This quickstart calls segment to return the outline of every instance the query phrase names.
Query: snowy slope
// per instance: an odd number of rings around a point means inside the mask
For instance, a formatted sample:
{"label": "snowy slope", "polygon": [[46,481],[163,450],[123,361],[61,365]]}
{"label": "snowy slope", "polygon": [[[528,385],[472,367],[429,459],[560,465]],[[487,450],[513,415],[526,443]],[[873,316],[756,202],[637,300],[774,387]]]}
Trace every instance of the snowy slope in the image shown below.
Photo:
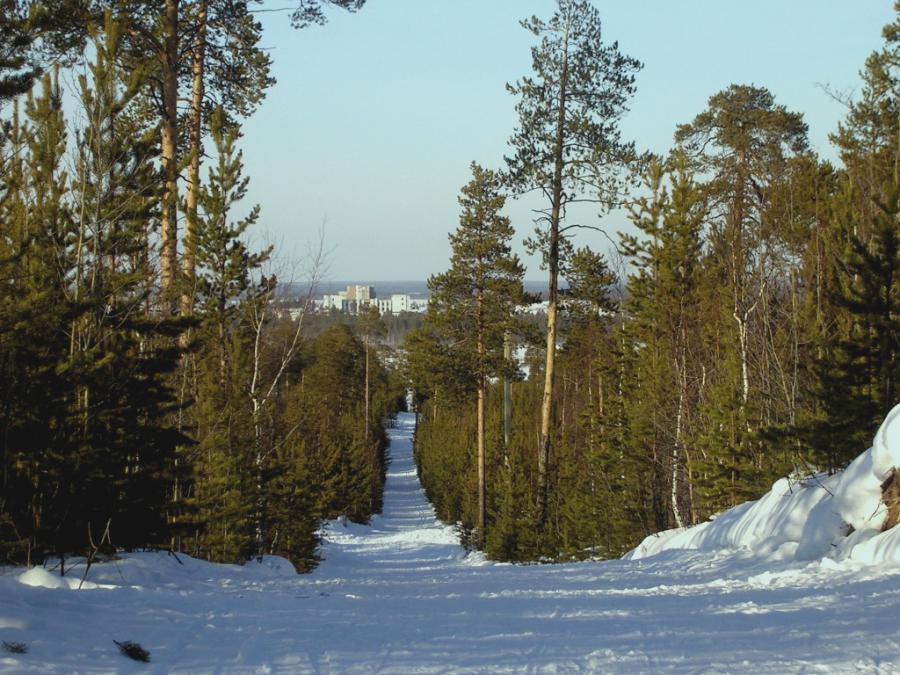
{"label": "snowy slope", "polygon": [[663,551],[679,549],[714,551],[721,549],[742,550],[759,558],[771,560],[813,560],[822,559],[851,560],[869,564],[900,564],[900,527],[881,532],[886,515],[881,486],[895,467],[900,467],[900,404],[887,415],[873,440],[872,447],[857,457],[842,473],[812,476],[801,481],[778,480],[760,500],[743,504],[722,514],[714,520],[693,527],[667,531],[649,537],[625,557],[634,560],[655,555]]}
{"label": "snowy slope", "polygon": [[[0,640],[28,642],[31,651],[24,655],[0,654],[0,673],[136,672],[145,673],[513,673],[630,672],[877,673],[900,672],[900,639],[895,622],[900,609],[900,566],[862,565],[853,560],[767,560],[747,548],[663,551],[644,559],[548,566],[491,565],[460,550],[452,530],[437,522],[415,476],[410,450],[411,418],[406,415],[392,434],[392,463],[388,479],[384,514],[367,527],[336,522],[325,528],[324,562],[313,574],[295,577],[279,558],[241,568],[155,554],[134,555],[99,568],[82,591],[44,570],[4,569],[0,575]],[[138,641],[151,652],[151,664],[134,663],[118,654],[112,639]]]}

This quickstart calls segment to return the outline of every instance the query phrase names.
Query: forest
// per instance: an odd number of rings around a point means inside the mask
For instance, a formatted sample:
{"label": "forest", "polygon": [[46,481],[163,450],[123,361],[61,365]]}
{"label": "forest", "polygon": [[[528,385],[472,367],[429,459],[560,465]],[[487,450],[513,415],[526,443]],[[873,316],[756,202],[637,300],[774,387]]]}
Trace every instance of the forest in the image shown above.
{"label": "forest", "polygon": [[[527,562],[618,557],[652,532],[695,524],[766,491],[776,478],[840,469],[861,451],[897,399],[900,376],[900,18],[884,28],[882,46],[861,65],[862,86],[831,138],[841,162],[820,158],[809,146],[803,112],[786,109],[765,86],[739,83],[709,94],[708,105],[676,128],[670,153],[653,156],[621,132],[643,63],[603,35],[600,11],[589,0],[557,0],[552,16],[522,21],[533,38],[533,71],[508,85],[518,120],[498,169],[471,164],[471,180],[462,188],[448,269],[429,278],[430,303],[423,319],[366,312],[347,321],[311,313],[315,281],[324,274],[326,247],[321,243],[301,269],[272,247],[249,244],[262,210],[246,201],[251,177],[244,175],[241,124],[261,105],[274,80],[254,0],[0,0],[0,494],[0,561],[26,565],[130,549],[166,550],[222,563],[282,555],[303,572],[316,566],[320,524],[340,516],[363,524],[382,509],[388,425],[410,397],[416,411],[415,458],[421,482],[441,519],[457,526],[463,543],[495,560]],[[529,224],[512,222],[503,209],[517,199],[539,199],[534,231],[524,243],[546,270],[545,317],[539,321],[521,309],[539,300],[524,291],[525,266],[512,248]],[[325,23],[330,12],[366,11],[365,0],[293,0],[284,18],[300,31]],[[600,227],[573,216],[589,207],[597,216],[624,209],[633,227],[601,252],[581,244],[579,234]],[[280,309],[279,286],[312,280],[293,318]],[[406,336],[398,356],[386,348]],[[74,73],[74,92],[60,85]]]}
{"label": "forest", "polygon": [[[407,370],[419,412],[415,449],[421,480],[441,519],[457,524],[463,541],[494,559],[523,562],[615,557],[634,547],[649,533],[696,524],[766,492],[776,478],[840,469],[868,445],[881,420],[897,402],[900,379],[900,19],[884,27],[882,46],[861,65],[861,90],[842,100],[847,114],[830,136],[840,164],[823,159],[810,149],[803,112],[786,109],[763,85],[734,84],[709,95],[707,107],[677,126],[669,153],[651,156],[620,132],[642,63],[602,35],[600,12],[589,1],[567,0],[548,18],[522,22],[533,35],[533,72],[506,86],[516,98],[518,123],[499,171],[473,164],[471,181],[461,189],[459,226],[450,236],[452,255],[447,271],[430,278],[431,301],[422,327],[408,338]],[[547,274],[546,322],[537,329],[522,316],[524,266],[511,249],[516,230],[502,211],[507,202],[527,194],[542,201],[528,249],[540,257]],[[633,228],[602,253],[579,244],[579,232],[595,227],[566,213],[587,202],[600,214],[624,208]],[[526,347],[524,365],[511,357]]]}
{"label": "forest", "polygon": [[[0,561],[34,565],[50,557],[87,556],[144,548],[182,552],[212,561],[241,562],[270,553],[287,557],[302,571],[315,565],[320,520],[341,515],[361,523],[380,510],[385,468],[386,426],[403,401],[403,388],[378,356],[379,317],[308,331],[311,288],[295,321],[278,311],[277,286],[302,271],[315,281],[323,251],[311,251],[310,269],[296,271],[270,247],[252,249],[246,235],[259,219],[260,207],[242,204],[249,185],[240,151],[241,121],[258,107],[273,81],[252,2],[209,0],[142,2],[1,0],[0,11],[0,103],[3,113],[0,141],[0,473]],[[324,22],[326,5],[353,12],[363,3],[302,1],[290,17],[296,28]],[[61,88],[61,71],[77,73],[75,95]]]}

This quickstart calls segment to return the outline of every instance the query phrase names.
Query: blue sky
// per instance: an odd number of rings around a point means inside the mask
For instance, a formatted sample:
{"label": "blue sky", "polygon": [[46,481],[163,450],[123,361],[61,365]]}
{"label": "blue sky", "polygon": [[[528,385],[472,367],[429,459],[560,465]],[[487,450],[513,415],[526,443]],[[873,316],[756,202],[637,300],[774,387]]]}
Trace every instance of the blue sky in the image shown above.
{"label": "blue sky", "polygon": [[[250,200],[262,204],[261,237],[275,241],[285,257],[301,258],[323,222],[329,251],[328,278],[361,280],[422,279],[449,266],[448,233],[458,224],[457,194],[468,178],[472,160],[500,169],[515,122],[514,99],[503,86],[530,72],[532,37],[517,22],[529,15],[550,16],[554,0],[370,0],[355,16],[333,10],[328,25],[293,31],[284,13],[264,13],[266,47],[270,47],[277,81],[259,110],[244,126],[243,151],[251,181]],[[618,40],[621,50],[645,62],[623,131],[643,149],[662,152],[669,148],[675,127],[703,111],[710,96],[734,82],[768,87],[782,105],[805,114],[812,147],[827,157],[835,157],[827,138],[845,111],[822,90],[823,84],[842,92],[859,90],[859,71],[867,55],[881,45],[881,26],[893,20],[893,0],[597,0],[607,40]],[[528,279],[543,278],[536,262],[523,255],[520,240],[532,231],[529,204],[511,203],[507,210],[518,232],[516,246],[528,265]],[[629,226],[624,215],[614,213],[598,221],[611,236]],[[603,236],[590,233],[579,241],[605,251],[609,244]]]}

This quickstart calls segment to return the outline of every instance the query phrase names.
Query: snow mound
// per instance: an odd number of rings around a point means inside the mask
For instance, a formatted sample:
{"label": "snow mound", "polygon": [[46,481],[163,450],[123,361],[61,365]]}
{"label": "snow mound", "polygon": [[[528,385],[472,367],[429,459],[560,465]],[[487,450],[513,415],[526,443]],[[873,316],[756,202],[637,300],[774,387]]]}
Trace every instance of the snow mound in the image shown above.
{"label": "snow mound", "polygon": [[248,562],[243,566],[247,574],[254,575],[263,578],[289,578],[294,577],[298,574],[294,565],[287,559],[283,557],[271,555],[264,555],[261,560],[254,559]]}
{"label": "snow mound", "polygon": [[895,467],[900,467],[900,404],[887,415],[875,436],[871,447],[856,458],[843,472],[829,476],[820,473],[797,482],[784,478],[775,482],[770,491],[757,501],[744,503],[721,514],[713,520],[692,527],[670,530],[650,536],[624,557],[630,560],[646,558],[668,550],[744,550],[756,557],[768,560],[812,560],[828,558],[853,561],[865,564],[900,563],[900,527],[881,532],[887,513],[881,498],[881,486]]}
{"label": "snow mound", "polygon": [[72,576],[62,577],[42,567],[36,567],[19,574],[16,579],[20,584],[31,587],[53,589],[80,590],[87,590],[101,588],[112,588],[112,586],[99,584],[84,580],[79,576]]}
{"label": "snow mound", "polygon": [[59,576],[58,571],[41,567],[35,567],[15,576],[16,581],[25,586],[52,589],[87,590],[121,588],[144,589],[180,589],[194,586],[199,583],[226,584],[238,579],[245,583],[265,583],[297,577],[297,570],[287,558],[267,555],[260,560],[253,559],[242,565],[212,563],[183,554],[174,554],[166,552],[135,552],[131,553],[121,553],[113,560],[97,560],[85,576],[86,559],[82,558],[71,558],[67,560],[67,573],[65,577]]}
{"label": "snow mound", "polygon": [[17,579],[20,583],[27,586],[54,589],[69,588],[68,579],[55,575],[43,568],[39,567],[35,567],[19,575]]}

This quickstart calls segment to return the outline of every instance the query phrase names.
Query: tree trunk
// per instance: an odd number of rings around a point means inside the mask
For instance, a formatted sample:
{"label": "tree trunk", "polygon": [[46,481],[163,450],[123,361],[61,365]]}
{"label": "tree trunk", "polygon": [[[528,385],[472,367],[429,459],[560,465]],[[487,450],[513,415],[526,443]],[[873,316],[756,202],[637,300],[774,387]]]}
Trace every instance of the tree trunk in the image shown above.
{"label": "tree trunk", "polygon": [[477,394],[477,431],[478,495],[478,547],[480,551],[484,549],[486,534],[486,473],[485,440],[485,384],[484,377],[479,375]]}
{"label": "tree trunk", "polygon": [[369,414],[370,404],[370,378],[369,345],[369,337],[367,333],[364,344],[365,354],[365,358],[364,413],[364,436],[367,442],[370,436]]}
{"label": "tree trunk", "polygon": [[190,111],[188,143],[189,160],[186,193],[186,216],[182,264],[184,283],[181,299],[181,315],[192,315],[195,277],[198,194],[200,187],[200,170],[202,150],[202,106],[204,95],[204,76],[206,49],[207,11],[207,0],[199,0],[197,9],[196,34],[192,54],[192,89]]}
{"label": "tree trunk", "polygon": [[568,29],[563,44],[564,52],[559,94],[557,127],[554,154],[555,165],[552,187],[552,200],[550,222],[548,261],[549,274],[546,349],[545,376],[541,409],[541,433],[538,460],[538,479],[537,494],[538,528],[542,531],[547,517],[548,493],[548,469],[551,446],[551,431],[553,412],[553,399],[555,379],[555,364],[558,316],[557,318],[559,258],[559,228],[563,196],[562,185],[562,176],[564,161],[563,153],[566,116],[566,99],[568,79]]}
{"label": "tree trunk", "polygon": [[[511,381],[508,375],[503,377],[503,417],[504,447],[505,451],[504,458],[504,464],[508,467],[508,448],[510,443],[512,424],[512,404]],[[512,358],[512,342],[510,334],[507,331],[504,336],[504,358],[508,363]]]}
{"label": "tree trunk", "polygon": [[671,505],[676,525],[679,529],[685,525],[678,502],[679,482],[680,451],[682,442],[686,393],[686,356],[683,343],[679,349],[681,358],[676,357],[676,370],[679,381],[679,391],[676,418],[676,428],[671,460],[672,464],[671,471]]}
{"label": "tree trunk", "polygon": [[261,411],[261,403],[259,395],[259,384],[261,368],[261,357],[260,346],[265,314],[264,306],[256,320],[253,359],[253,373],[249,393],[251,405],[251,417],[253,425],[254,439],[255,502],[254,523],[254,546],[257,559],[261,562],[265,552],[264,539],[264,529],[265,497],[263,493],[263,473],[264,457],[262,444]]}
{"label": "tree trunk", "polygon": [[178,137],[177,132],[178,56],[178,28],[179,0],[165,0],[164,31],[164,51],[161,57],[163,73],[162,100],[163,110],[161,129],[161,161],[164,180],[164,187],[161,206],[161,228],[160,279],[164,305],[174,312],[175,308],[174,295],[177,267],[177,203],[178,199],[177,184],[178,170],[177,163],[178,155],[177,151]]}
{"label": "tree trunk", "polygon": [[479,550],[483,550],[486,538],[486,461],[485,438],[485,394],[486,382],[485,369],[486,365],[485,322],[483,310],[484,301],[482,280],[479,278],[479,289],[477,295],[477,342],[476,346],[478,358],[477,389],[477,453],[478,487],[478,535],[477,542]]}

